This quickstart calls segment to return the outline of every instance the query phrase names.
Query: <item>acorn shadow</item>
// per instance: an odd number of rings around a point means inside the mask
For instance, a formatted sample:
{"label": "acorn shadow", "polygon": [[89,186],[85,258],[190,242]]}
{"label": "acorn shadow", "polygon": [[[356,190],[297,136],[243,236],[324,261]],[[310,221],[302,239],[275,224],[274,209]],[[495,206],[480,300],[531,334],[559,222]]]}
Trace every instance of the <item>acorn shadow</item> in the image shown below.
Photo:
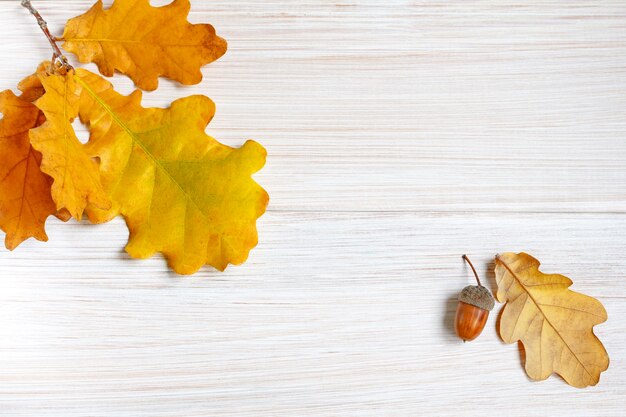
{"label": "acorn shadow", "polygon": [[445,332],[447,339],[457,341],[461,340],[456,336],[455,325],[455,321],[456,311],[458,303],[457,294],[453,295],[450,295],[447,299],[444,306],[445,312],[443,316],[443,324]]}

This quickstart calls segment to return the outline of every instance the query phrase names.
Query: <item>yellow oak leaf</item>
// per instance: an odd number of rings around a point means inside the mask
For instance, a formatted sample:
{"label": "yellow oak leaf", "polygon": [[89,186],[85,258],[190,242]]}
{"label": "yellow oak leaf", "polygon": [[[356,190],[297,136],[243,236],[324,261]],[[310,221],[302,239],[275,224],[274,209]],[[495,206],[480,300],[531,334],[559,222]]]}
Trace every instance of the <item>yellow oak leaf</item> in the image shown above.
{"label": "yellow oak leaf", "polygon": [[53,178],[52,195],[58,210],[65,209],[74,217],[80,220],[84,210],[88,204],[107,210],[112,205],[102,186],[97,162],[89,156],[84,145],[78,140],[71,123],[77,117],[80,90],[77,86],[72,70],[68,74],[40,72],[39,77],[46,93],[34,103],[44,113],[46,120],[44,124],[30,131],[30,140],[33,147],[42,154],[41,170]]}
{"label": "yellow oak leaf", "polygon": [[200,67],[218,59],[226,52],[227,44],[225,40],[217,36],[214,27],[208,24],[192,24],[187,21],[190,5],[189,0],[175,0],[166,6],[158,7],[151,7],[148,0],[115,0],[110,9],[104,10],[101,1],[96,2],[89,11],[68,21],[62,38],[65,42],[61,47],[75,54],[82,63],[94,62],[104,76],[112,76],[115,70],[128,75],[140,89],[153,90],[157,88],[159,75],[173,79],[187,85],[199,83],[202,78]]}
{"label": "yellow oak leaf", "polygon": [[608,368],[609,360],[606,350],[593,331],[593,326],[607,321],[607,314],[601,303],[594,298],[568,290],[573,281],[563,275],[553,274],[545,274],[539,271],[540,262],[526,253],[506,253],[496,256],[495,276],[498,288],[497,295],[498,301],[507,303],[503,309],[500,322],[500,335],[505,343],[513,343],[519,340],[524,346],[526,357],[525,369],[529,377],[534,380],[543,380],[556,373],[563,377],[568,384],[579,388],[598,384],[601,372]]}
{"label": "yellow oak leaf", "polygon": [[[43,96],[45,90],[41,81],[40,77],[52,69],[50,61],[43,61],[38,67],[35,73],[28,76],[18,83],[18,88],[21,92],[20,99],[33,103],[38,99]],[[67,209],[63,208],[53,213],[56,217],[65,222],[71,218],[71,215]],[[40,112],[41,125],[45,121],[45,117],[41,111]],[[33,149],[33,152],[38,156],[38,160],[41,161],[41,154]],[[49,177],[52,185],[52,179]]]}
{"label": "yellow oak leaf", "polygon": [[206,263],[222,271],[229,264],[240,264],[246,260],[249,252],[257,243],[256,219],[265,212],[269,196],[250,176],[263,167],[266,157],[265,148],[253,141],[247,141],[241,148],[235,149],[222,144],[205,134],[204,130],[214,115],[215,109],[213,102],[205,96],[192,96],[174,101],[168,109],[141,107],[141,91],[137,90],[127,97],[114,91],[111,84],[101,77],[83,69],[77,69],[75,80],[81,86],[80,119],[90,128],[89,150],[92,156],[99,157],[102,182],[113,203],[111,209],[105,210],[89,207],[86,213],[93,222],[107,221],[119,214],[125,217],[130,233],[126,251],[135,258],[148,258],[156,252],[163,253],[172,269],[181,274],[192,274]]}
{"label": "yellow oak leaf", "polygon": [[[56,207],[52,199],[51,192],[52,179],[40,170],[41,154],[31,147],[29,139],[29,130],[42,124],[45,119],[44,115],[32,102],[43,95],[43,88],[36,73],[23,80],[18,87],[23,93],[17,98],[9,89],[0,93],[0,113],[4,114],[0,122],[0,228],[6,232],[5,245],[11,251],[25,240],[31,237],[41,241],[48,241],[44,226],[48,216],[56,213]],[[59,213],[59,217],[66,220],[65,213]]]}
{"label": "yellow oak leaf", "polygon": [[41,97],[42,97],[45,91],[40,79],[40,75],[46,73],[49,67],[45,66],[49,63],[47,62],[42,62],[39,66],[36,72],[28,76],[18,83],[18,89],[23,93],[20,95],[20,99],[33,103],[34,102]]}

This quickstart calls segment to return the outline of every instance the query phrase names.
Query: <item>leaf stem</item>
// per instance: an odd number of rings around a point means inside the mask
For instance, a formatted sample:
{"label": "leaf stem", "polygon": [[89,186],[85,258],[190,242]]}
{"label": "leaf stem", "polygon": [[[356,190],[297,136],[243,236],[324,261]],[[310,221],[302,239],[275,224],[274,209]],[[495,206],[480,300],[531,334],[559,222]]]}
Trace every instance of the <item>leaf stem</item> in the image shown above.
{"label": "leaf stem", "polygon": [[463,254],[462,257],[470,266],[473,272],[475,277],[478,284],[478,285],[482,287],[482,285],[479,278],[477,273],[473,265],[467,256],[467,255]]}
{"label": "leaf stem", "polygon": [[33,7],[30,0],[21,0],[21,5],[27,9],[36,19],[38,24],[48,40],[53,50],[53,63],[58,60],[67,70],[72,69],[72,67],[69,63],[66,57],[64,56],[56,43],[56,39],[50,32],[47,25],[46,21],[42,17],[38,11]]}

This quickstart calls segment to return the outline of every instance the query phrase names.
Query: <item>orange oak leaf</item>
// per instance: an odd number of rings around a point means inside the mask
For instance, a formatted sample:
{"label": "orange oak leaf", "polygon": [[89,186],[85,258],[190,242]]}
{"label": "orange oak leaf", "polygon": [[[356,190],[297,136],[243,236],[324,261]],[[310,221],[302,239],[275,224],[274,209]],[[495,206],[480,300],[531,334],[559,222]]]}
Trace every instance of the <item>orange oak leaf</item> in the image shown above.
{"label": "orange oak leaf", "polygon": [[[36,73],[23,80],[18,87],[23,93],[17,98],[11,90],[0,92],[0,113],[4,114],[0,122],[0,228],[6,232],[5,245],[11,251],[25,240],[31,237],[41,241],[48,241],[44,228],[47,217],[56,213],[56,207],[52,199],[51,192],[52,179],[40,170],[41,154],[32,148],[29,139],[29,130],[42,124],[45,119],[44,114],[31,102],[43,95],[43,88]],[[65,213],[59,213],[60,218],[67,220]]]}
{"label": "orange oak leaf", "polygon": [[58,210],[65,209],[74,217],[80,220],[87,204],[106,209],[112,205],[101,184],[98,164],[87,154],[86,147],[78,139],[70,123],[77,117],[80,91],[73,76],[73,70],[66,74],[60,73],[51,74],[44,72],[39,73],[39,78],[45,90],[45,94],[34,103],[42,111],[46,119],[44,124],[30,131],[30,140],[33,147],[42,154],[41,170],[53,178],[52,196]]}
{"label": "orange oak leaf", "polygon": [[[48,73],[48,71],[53,70],[49,61],[43,61],[38,67],[36,72],[28,76],[18,83],[18,88],[21,92],[20,99],[28,101],[34,104],[35,101],[42,97],[45,92],[45,90],[41,81],[40,77]],[[63,208],[54,213],[54,216],[65,222],[71,218],[71,215],[67,209]],[[45,121],[45,117],[41,111],[40,114],[41,124]],[[39,158],[38,160],[41,161],[41,154],[33,149],[33,151],[37,154]],[[52,180],[50,177],[50,181],[52,184]]]}
{"label": "orange oak leaf", "polygon": [[263,167],[266,157],[265,148],[253,141],[247,141],[240,149],[234,149],[218,142],[203,132],[215,113],[214,103],[205,96],[192,96],[174,101],[168,109],[141,107],[141,91],[137,90],[127,97],[114,91],[111,84],[101,77],[86,70],[77,69],[75,80],[81,87],[80,118],[90,129],[89,150],[91,155],[100,159],[100,169],[102,181],[113,203],[109,210],[88,207],[87,214],[93,222],[107,221],[119,214],[125,217],[130,233],[126,251],[135,258],[148,258],[156,252],[162,252],[174,270],[182,274],[192,274],[206,263],[222,271],[229,264],[240,264],[246,260],[249,252],[257,243],[256,219],[265,212],[269,196],[250,176]]}
{"label": "orange oak leaf", "polygon": [[526,354],[525,370],[532,380],[544,380],[554,372],[560,374],[568,384],[580,388],[597,384],[601,373],[609,367],[609,357],[604,347],[593,331],[593,327],[607,320],[607,312],[599,301],[591,297],[569,290],[573,282],[563,275],[542,273],[539,269],[540,261],[525,253],[504,253],[496,257],[495,273],[498,290],[496,295],[499,302],[507,302],[502,311],[499,332],[505,343],[523,342]]}
{"label": "orange oak leaf", "polygon": [[77,55],[80,62],[87,63],[92,62],[96,64],[103,75],[112,76],[115,70],[128,75],[140,89],[153,90],[158,87],[158,77],[162,75],[188,85],[199,83],[202,78],[200,67],[218,59],[226,52],[227,44],[225,40],[216,35],[214,27],[208,24],[192,24],[187,21],[190,5],[189,0],[175,0],[170,4],[160,7],[151,7],[148,0],[115,0],[110,9],[104,10],[102,2],[99,0],[84,14],[71,19],[67,22],[62,39],[64,49]]}

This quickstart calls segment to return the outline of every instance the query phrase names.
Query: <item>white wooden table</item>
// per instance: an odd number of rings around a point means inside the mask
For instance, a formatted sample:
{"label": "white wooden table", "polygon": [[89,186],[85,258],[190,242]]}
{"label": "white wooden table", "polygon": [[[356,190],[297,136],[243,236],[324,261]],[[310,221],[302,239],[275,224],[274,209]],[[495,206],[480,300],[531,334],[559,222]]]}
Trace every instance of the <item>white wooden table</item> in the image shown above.
{"label": "white wooden table", "polygon": [[[187,89],[162,79],[159,91],[145,95],[145,106],[165,106],[176,98],[197,93],[209,95],[217,104],[218,114],[207,131],[232,146],[254,137],[269,151],[268,165],[255,177],[272,195],[269,210],[259,223],[260,242],[247,263],[222,273],[206,268],[191,278],[169,272],[163,259],[132,260],[122,251],[128,234],[122,219],[103,225],[48,223],[50,243],[28,241],[12,253],[0,249],[0,416],[352,416],[625,416],[626,372],[626,5],[623,1],[423,2],[404,0],[267,0],[194,0],[190,20],[213,23],[230,46],[227,56],[204,69],[204,83]],[[574,279],[574,289],[598,298],[608,310],[609,320],[595,329],[610,354],[611,364],[595,388],[573,389],[556,376],[538,384],[526,378],[516,345],[504,345],[495,332],[496,313],[492,314],[482,337],[465,345],[454,336],[452,328],[456,293],[473,278],[460,256],[467,252],[493,287],[492,258],[497,252],[523,250],[542,260],[544,271],[564,273]],[[45,39],[18,0],[0,0],[0,89],[11,88],[51,54]],[[87,0],[34,1],[57,35],[67,19],[88,9]],[[124,76],[112,79],[124,94],[133,88]]]}

